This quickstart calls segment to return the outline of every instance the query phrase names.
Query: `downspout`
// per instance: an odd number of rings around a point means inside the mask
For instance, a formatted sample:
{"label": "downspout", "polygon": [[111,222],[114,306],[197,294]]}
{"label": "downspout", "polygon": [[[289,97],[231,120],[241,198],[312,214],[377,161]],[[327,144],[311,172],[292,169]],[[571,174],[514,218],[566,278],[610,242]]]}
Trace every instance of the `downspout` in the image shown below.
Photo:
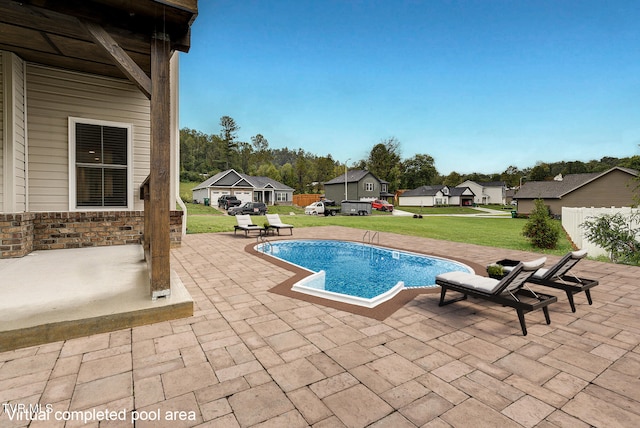
{"label": "downspout", "polygon": [[170,62],[170,68],[172,79],[171,99],[173,115],[172,119],[173,123],[175,147],[175,156],[174,160],[175,164],[174,169],[176,172],[175,184],[176,188],[176,202],[180,207],[183,212],[182,225],[182,236],[186,235],[187,229],[187,207],[180,195],[180,141],[179,118],[179,53],[175,51]]}

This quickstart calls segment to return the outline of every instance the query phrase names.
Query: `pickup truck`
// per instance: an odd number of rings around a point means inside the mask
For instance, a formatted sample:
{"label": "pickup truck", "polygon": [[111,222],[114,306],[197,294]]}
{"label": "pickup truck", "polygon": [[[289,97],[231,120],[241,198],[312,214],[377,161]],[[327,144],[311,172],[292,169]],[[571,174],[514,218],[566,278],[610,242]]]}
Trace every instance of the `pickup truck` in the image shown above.
{"label": "pickup truck", "polygon": [[327,203],[323,201],[319,201],[305,207],[305,214],[312,215],[319,215],[330,216],[328,215],[334,216],[341,211],[339,207],[331,206]]}
{"label": "pickup truck", "polygon": [[241,201],[235,196],[231,195],[222,195],[218,200],[218,207],[227,210],[231,207],[239,206],[241,205]]}

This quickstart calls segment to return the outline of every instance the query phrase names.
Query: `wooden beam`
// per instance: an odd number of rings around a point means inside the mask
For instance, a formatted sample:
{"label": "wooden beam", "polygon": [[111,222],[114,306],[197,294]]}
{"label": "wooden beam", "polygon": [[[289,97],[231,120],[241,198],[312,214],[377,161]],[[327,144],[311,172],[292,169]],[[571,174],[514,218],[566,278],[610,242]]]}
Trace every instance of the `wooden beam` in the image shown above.
{"label": "wooden beam", "polygon": [[150,107],[151,113],[151,121],[150,180],[149,184],[150,196],[150,218],[151,292],[152,298],[170,295],[170,218],[171,166],[170,158],[171,148],[170,115],[170,63],[171,51],[169,37],[164,34],[157,34],[151,45],[151,73],[152,79],[151,86],[152,90]]}
{"label": "wooden beam", "polygon": [[112,59],[117,67],[144,93],[147,98],[151,98],[152,88],[151,80],[144,72],[119,45],[110,35],[110,34],[99,25],[85,21],[83,24],[97,45],[103,49]]}

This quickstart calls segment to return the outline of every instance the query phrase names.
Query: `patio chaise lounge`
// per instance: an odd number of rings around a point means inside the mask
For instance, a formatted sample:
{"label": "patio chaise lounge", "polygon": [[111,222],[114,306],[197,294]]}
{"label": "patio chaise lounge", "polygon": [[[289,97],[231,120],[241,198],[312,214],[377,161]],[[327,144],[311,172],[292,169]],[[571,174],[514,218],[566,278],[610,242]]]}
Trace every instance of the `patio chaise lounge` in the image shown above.
{"label": "patio chaise lounge", "polygon": [[292,234],[292,230],[294,226],[289,224],[282,223],[280,219],[279,214],[266,214],[266,216],[269,226],[277,230],[279,236],[280,234],[280,230],[283,229],[289,229],[290,231],[291,236]]}
{"label": "patio chaise lounge", "polygon": [[[542,268],[537,270],[528,281],[532,283],[554,288],[562,290],[566,293],[572,312],[576,312],[576,309],[573,296],[580,292],[584,292],[587,298],[589,305],[593,305],[590,290],[600,283],[596,280],[584,278],[580,278],[569,272],[575,265],[587,255],[587,250],[580,250],[567,253],[554,265],[547,269]],[[509,264],[515,265],[518,261],[504,260],[497,263],[503,262],[506,270],[510,269]]]}
{"label": "patio chaise lounge", "polygon": [[[555,296],[535,292],[525,287],[525,282],[530,279],[534,272],[543,266],[547,258],[541,258],[530,262],[520,262],[503,278],[499,280],[465,272],[447,272],[436,277],[436,284],[441,286],[441,294],[439,306],[443,306],[448,304],[467,299],[468,294],[472,296],[514,308],[517,313],[523,335],[527,336],[527,332],[524,314],[535,310],[542,309],[545,317],[546,323],[550,325],[550,318],[548,310],[548,305],[558,300]],[[445,301],[445,296],[448,290],[458,291],[462,296]]]}
{"label": "patio chaise lounge", "polygon": [[583,291],[587,298],[589,305],[592,305],[592,301],[590,289],[598,285],[598,280],[593,279],[581,278],[569,272],[581,259],[585,258],[587,254],[586,250],[568,252],[558,263],[548,269],[540,269],[536,271],[529,281],[533,283],[562,290],[566,293],[572,312],[576,312],[573,295]]}
{"label": "patio chaise lounge", "polygon": [[250,215],[247,214],[243,215],[235,215],[238,224],[234,226],[234,236],[238,230],[243,230],[245,233],[245,237],[248,237],[249,232],[254,231],[258,231],[258,234],[261,234],[264,229],[264,227],[253,224],[252,223]]}

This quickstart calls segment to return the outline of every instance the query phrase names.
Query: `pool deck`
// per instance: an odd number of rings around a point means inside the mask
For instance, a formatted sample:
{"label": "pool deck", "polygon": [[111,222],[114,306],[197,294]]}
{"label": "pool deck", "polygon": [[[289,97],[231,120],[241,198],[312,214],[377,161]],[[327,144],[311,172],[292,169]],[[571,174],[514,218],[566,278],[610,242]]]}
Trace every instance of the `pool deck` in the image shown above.
{"label": "pool deck", "polygon": [[[514,310],[474,299],[438,308],[439,294],[419,294],[382,321],[268,291],[293,276],[292,272],[244,250],[252,240],[229,233],[187,235],[179,248],[172,250],[172,265],[194,300],[194,313],[191,317],[0,353],[0,404],[50,404],[55,411],[123,411],[127,421],[68,421],[67,427],[130,427],[131,410],[150,416],[159,415],[159,421],[137,421],[135,427],[366,427],[481,427],[630,427],[640,424],[640,268],[584,260],[576,266],[581,276],[598,279],[601,284],[592,290],[593,305],[589,306],[583,294],[576,297],[577,312],[572,314],[565,296],[554,290],[545,290],[559,298],[550,308],[551,325],[546,325],[541,311],[526,314],[529,335],[522,337]],[[482,266],[500,259],[535,259],[538,254],[407,236],[381,232],[380,245],[467,259]],[[294,229],[293,238],[363,239],[363,230],[331,226]],[[65,427],[50,414],[49,421],[11,421],[2,405],[0,427]],[[168,421],[171,415],[194,420]],[[550,256],[547,265],[553,264],[560,256]]]}

